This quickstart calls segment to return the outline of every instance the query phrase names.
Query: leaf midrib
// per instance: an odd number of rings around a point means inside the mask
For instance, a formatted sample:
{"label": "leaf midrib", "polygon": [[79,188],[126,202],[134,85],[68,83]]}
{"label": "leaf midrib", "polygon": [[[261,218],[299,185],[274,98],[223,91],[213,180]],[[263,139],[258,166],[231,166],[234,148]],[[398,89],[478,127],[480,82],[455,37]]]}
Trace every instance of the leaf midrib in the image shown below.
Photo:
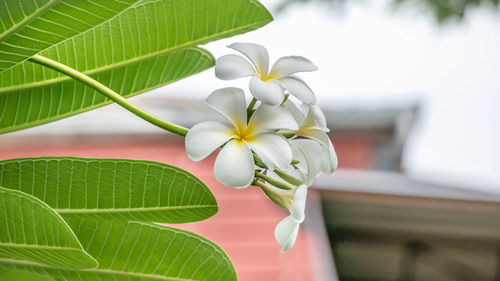
{"label": "leaf midrib", "polygon": [[2,43],[13,34],[15,33],[30,23],[34,20],[40,15],[60,2],[62,0],[51,0],[41,8],[35,12],[14,25],[12,27],[1,34],[0,35],[0,43]]}
{"label": "leaf midrib", "polygon": [[134,277],[162,280],[169,281],[199,281],[201,280],[187,279],[183,278],[169,277],[158,275],[141,273],[122,271],[123,270],[103,269],[96,268],[94,269],[72,269],[53,267],[45,265],[32,262],[12,259],[0,258],[0,264],[9,264],[21,266],[28,266],[35,267],[65,271],[76,272],[87,272],[101,274],[112,274],[125,276]]}
{"label": "leaf midrib", "polygon": [[109,213],[132,212],[139,212],[154,211],[173,210],[184,209],[207,208],[215,208],[218,206],[212,204],[206,205],[200,205],[178,206],[173,206],[153,207],[149,207],[127,208],[116,208],[82,209],[68,209],[70,208],[62,209],[53,209],[57,212],[61,214],[86,213]]}
{"label": "leaf midrib", "polygon": [[83,250],[79,248],[60,246],[43,245],[33,244],[16,243],[0,242],[0,243],[0,248],[4,247],[7,248],[31,248],[42,249],[54,249],[66,251],[76,251],[80,252]]}
{"label": "leaf midrib", "polygon": [[[170,48],[165,49],[145,55],[136,57],[116,63],[105,66],[82,72],[83,73],[89,76],[93,74],[113,69],[118,68],[125,65],[130,64],[144,60],[149,58],[176,51],[183,48],[194,47],[198,44],[224,35],[243,29],[250,28],[254,26],[257,26],[268,20],[264,20],[255,23],[246,25],[233,29],[228,30],[212,35],[203,37],[198,39],[194,41],[189,42]],[[17,91],[29,88],[35,87],[39,87],[66,81],[73,80],[69,77],[66,76],[52,79],[51,79],[25,84],[0,88],[0,94],[7,93],[13,91]]]}

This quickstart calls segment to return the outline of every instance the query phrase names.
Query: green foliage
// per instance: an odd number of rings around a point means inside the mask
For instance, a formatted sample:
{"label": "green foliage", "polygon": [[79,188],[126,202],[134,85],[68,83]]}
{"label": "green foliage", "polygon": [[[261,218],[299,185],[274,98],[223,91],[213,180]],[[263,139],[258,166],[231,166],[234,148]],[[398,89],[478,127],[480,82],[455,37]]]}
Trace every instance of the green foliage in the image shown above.
{"label": "green foliage", "polygon": [[58,267],[83,269],[96,267],[97,263],[91,256],[84,251],[80,243],[70,228],[62,218],[53,210],[43,202],[22,192],[8,189],[0,187],[0,224],[2,227],[0,234],[0,263],[7,262],[14,260],[26,260]]}
{"label": "green foliage", "polygon": [[65,218],[80,217],[122,220],[133,220],[170,223],[183,223],[204,220],[214,215],[218,209],[216,201],[213,195],[204,183],[190,173],[176,167],[162,163],[150,161],[119,159],[92,159],[68,157],[42,157],[38,158],[13,159],[0,161],[0,186],[16,189],[41,199]]}
{"label": "green foliage", "polygon": [[91,1],[71,0],[4,0],[0,7],[0,72],[5,70],[23,61],[45,49],[55,44],[79,34],[115,16],[137,2],[139,0],[95,0]]}
{"label": "green foliage", "polygon": [[11,281],[55,281],[55,279],[48,275],[43,275],[35,273],[25,272],[21,271],[11,270],[2,269],[1,271],[0,269],[0,280]]}
{"label": "green foliage", "polygon": [[100,266],[96,269],[85,270],[73,269],[62,269],[12,260],[8,263],[0,263],[0,268],[52,275],[57,280],[79,280],[98,281],[111,280],[120,281],[124,280],[145,281],[165,280],[176,281],[205,281],[220,280],[229,281],[238,280],[235,271],[228,257],[221,248],[214,243],[200,236],[190,232],[173,228],[146,223],[84,219],[70,218],[68,222],[88,252],[98,260]]}
{"label": "green foliage", "polygon": [[[151,222],[183,223],[204,220],[214,215],[218,209],[214,196],[200,180],[182,169],[158,162],[120,159],[89,159],[69,157],[43,157],[5,160],[0,162],[0,208],[0,225],[6,230],[0,232],[0,280],[90,280],[135,280],[207,281],[216,280],[232,281],[238,279],[230,259],[218,245],[198,235],[186,231],[155,224]],[[212,55],[198,45],[253,30],[271,21],[271,14],[256,0],[81,0],[5,0],[0,6],[0,134],[46,123],[93,109],[112,102],[81,82],[28,60],[35,55],[50,59],[91,77],[124,97],[130,97],[189,76],[212,67],[215,61]]]}
{"label": "green foliage", "polygon": [[0,185],[30,194],[45,202],[66,218],[77,216],[107,219],[130,220],[171,223],[183,223],[204,220],[217,213],[217,203],[214,197],[206,185],[193,175],[179,168],[162,163],[150,161],[119,159],[92,159],[68,157],[42,157],[34,158],[15,159],[0,161]]}
{"label": "green foliage", "polygon": [[[210,68],[214,63],[214,58],[206,51],[195,46],[255,29],[269,22],[272,18],[268,11],[256,1],[250,0],[229,1],[225,0],[144,0],[111,20],[70,39],[46,49],[41,55],[59,62],[86,74],[125,97],[130,97]],[[48,68],[27,61],[11,69],[0,74],[0,134],[45,123],[86,111],[112,102],[88,87]]]}
{"label": "green foliage", "polygon": [[[217,205],[214,197],[201,181],[187,172],[166,164],[150,161],[118,159],[89,159],[69,157],[42,157],[5,160],[0,162],[0,183],[16,190],[2,189],[1,197],[6,214],[1,222],[14,232],[1,235],[0,246],[12,242],[5,237],[14,237],[19,245],[29,244],[21,234],[29,232],[33,241],[44,241],[43,245],[52,245],[41,238],[57,237],[66,242],[68,234],[99,262],[97,269],[87,269],[84,262],[66,253],[51,253],[47,247],[27,248],[36,253],[22,251],[18,247],[13,251],[0,248],[0,268],[49,275],[59,280],[155,280],[237,280],[234,268],[224,251],[214,243],[198,235],[185,231],[149,223],[147,221],[157,221],[181,223],[206,219],[216,213]],[[43,229],[36,222],[48,222],[46,213],[53,214],[66,229],[66,235],[52,235],[62,232],[53,230],[54,224],[49,224],[52,228],[41,234]],[[3,194],[21,196],[30,202],[37,202],[46,211],[33,210],[32,204],[19,204],[18,201]],[[21,191],[27,192],[47,202],[43,202]],[[93,261],[80,247],[78,251]],[[27,225],[22,227],[14,225],[20,221]],[[24,217],[13,217],[13,212]],[[32,232],[42,237],[34,238]],[[56,212],[60,212],[65,222]],[[66,250],[68,244],[62,244]],[[46,259],[39,251],[46,254]],[[74,234],[66,223],[74,230]]]}

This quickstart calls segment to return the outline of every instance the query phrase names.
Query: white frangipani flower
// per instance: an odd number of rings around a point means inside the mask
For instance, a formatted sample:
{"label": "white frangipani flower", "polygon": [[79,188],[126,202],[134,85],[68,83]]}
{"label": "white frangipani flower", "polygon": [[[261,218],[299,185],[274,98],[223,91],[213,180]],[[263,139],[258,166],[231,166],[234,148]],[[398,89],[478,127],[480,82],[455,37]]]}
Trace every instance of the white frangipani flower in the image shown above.
{"label": "white frangipani flower", "polygon": [[223,116],[228,121],[225,123],[210,121],[202,122],[192,127],[186,135],[185,144],[188,156],[195,161],[202,160],[219,147],[223,146],[215,161],[214,170],[215,178],[227,186],[239,188],[247,187],[254,180],[255,166],[252,151],[256,153],[267,166],[271,169],[288,167],[292,159],[292,152],[288,141],[281,135],[273,131],[279,129],[297,129],[298,126],[291,114],[284,109],[263,105],[259,106],[247,124],[247,112],[244,91],[238,88],[225,88],[214,91],[204,102],[211,108]]}
{"label": "white frangipani flower", "polygon": [[278,242],[282,247],[281,252],[288,251],[294,244],[296,240],[298,233],[300,224],[304,221],[305,217],[305,206],[307,194],[307,185],[301,185],[295,190],[295,194],[292,202],[289,208],[290,215],[284,219],[276,226],[275,231],[275,237]]}
{"label": "white frangipani flower", "polygon": [[224,80],[231,80],[248,76],[252,76],[249,87],[253,96],[264,103],[270,105],[278,105],[282,103],[285,89],[304,103],[311,104],[315,104],[315,95],[306,83],[302,79],[291,74],[299,72],[306,72],[318,70],[312,62],[305,58],[300,56],[290,56],[282,57],[276,61],[269,72],[269,58],[267,50],[261,45],[250,43],[232,43],[229,47],[243,54],[249,59],[251,63],[242,57],[237,55],[231,54],[220,57],[216,62],[215,69],[215,73],[218,78]]}
{"label": "white frangipani flower", "polygon": [[323,113],[319,107],[314,105],[303,105],[301,110],[292,102],[288,100],[285,104],[285,108],[290,112],[291,112],[299,126],[299,129],[295,131],[295,135],[315,140],[325,147],[329,147],[330,140],[327,134],[329,130],[326,125],[326,119]]}
{"label": "white frangipani flower", "polygon": [[299,160],[299,164],[294,165],[306,176],[304,181],[307,186],[311,186],[318,175],[322,172],[328,174],[334,173],[338,164],[338,160],[332,144],[329,139],[328,141],[329,146],[326,147],[321,145],[315,141],[307,139],[294,139],[290,141],[292,147],[293,155],[292,153],[294,159]]}

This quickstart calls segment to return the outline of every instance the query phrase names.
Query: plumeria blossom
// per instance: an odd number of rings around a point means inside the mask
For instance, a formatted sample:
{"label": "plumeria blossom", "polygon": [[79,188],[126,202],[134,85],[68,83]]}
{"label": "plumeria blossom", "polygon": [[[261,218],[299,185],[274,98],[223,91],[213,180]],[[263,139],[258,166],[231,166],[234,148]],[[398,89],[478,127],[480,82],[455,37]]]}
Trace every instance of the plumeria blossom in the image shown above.
{"label": "plumeria blossom", "polygon": [[293,154],[293,159],[299,160],[299,163],[295,165],[304,175],[304,181],[307,186],[312,185],[316,177],[321,173],[330,174],[334,173],[338,165],[338,160],[333,145],[329,139],[328,142],[328,146],[326,147],[313,140],[305,139],[294,139],[290,141]]}
{"label": "plumeria blossom", "polygon": [[267,50],[261,45],[250,43],[232,43],[229,47],[241,53],[248,58],[248,60],[238,55],[231,54],[220,57],[216,62],[215,69],[215,73],[217,77],[223,80],[231,80],[248,76],[252,76],[249,87],[251,93],[256,99],[261,101],[266,104],[273,106],[281,104],[284,98],[284,90],[286,90],[303,102],[307,104],[314,104],[316,100],[314,94],[307,84],[301,79],[293,74],[301,72],[317,71],[317,67],[309,60],[301,56],[288,56],[279,58],[273,65],[269,72],[269,58]]}
{"label": "plumeria blossom", "polygon": [[[291,112],[299,126],[298,130],[293,130],[294,136],[288,141],[291,145],[293,159],[299,161],[294,165],[290,165],[283,171],[301,180],[303,184],[293,190],[280,190],[267,185],[263,189],[267,196],[277,204],[290,211],[290,215],[283,219],[277,226],[275,230],[275,238],[282,247],[282,252],[289,250],[294,244],[299,231],[300,225],[304,219],[305,199],[307,195],[307,188],[312,185],[317,176],[321,173],[332,174],[336,169],[338,164],[338,160],[333,146],[327,134],[326,119],[321,110],[316,105],[303,105],[301,110],[292,101],[287,101],[284,106],[287,111]],[[276,180],[280,178],[278,174],[274,173],[272,170],[268,170],[266,175]]]}
{"label": "plumeria blossom", "polygon": [[299,129],[293,132],[298,136],[314,140],[328,148],[330,140],[327,134],[329,130],[326,125],[326,119],[323,113],[319,107],[315,105],[303,105],[300,110],[294,103],[289,100],[287,100],[285,104],[285,108],[292,114],[296,121],[299,125]]}
{"label": "plumeria blossom", "polygon": [[[266,49],[262,45],[246,43],[235,43],[229,46],[246,57],[232,54],[220,57],[216,62],[215,71],[217,78],[228,80],[251,76],[249,88],[254,98],[247,108],[243,90],[236,88],[227,88],[216,90],[203,102],[221,115],[222,121],[205,121],[194,126],[188,131],[185,141],[187,154],[194,161],[202,160],[219,148],[221,149],[215,161],[214,174],[217,180],[230,187],[241,188],[253,185],[260,187],[269,198],[278,205],[289,211],[290,215],[277,224],[275,231],[275,238],[282,247],[282,252],[289,250],[295,243],[301,223],[305,220],[305,206],[308,188],[320,173],[332,174],[336,169],[338,161],[333,145],[327,134],[329,132],[324,114],[315,103],[314,92],[294,73],[317,70],[316,66],[307,59],[297,56],[283,57],[277,60],[269,71],[269,57]],[[303,102],[299,108],[285,94],[285,90]],[[261,104],[255,109],[256,104]]]}
{"label": "plumeria blossom", "polygon": [[[288,216],[279,223],[275,229],[275,238],[282,247],[281,253],[282,252],[288,251],[294,244],[299,231],[300,224],[305,220],[305,206],[308,186],[302,185],[291,190],[283,190],[266,184],[263,189],[267,196],[279,205],[290,212],[290,215]],[[271,172],[269,176],[278,177]]]}
{"label": "plumeria blossom", "polygon": [[275,237],[278,242],[282,247],[281,252],[288,251],[294,244],[296,240],[298,233],[300,224],[304,221],[305,217],[305,208],[307,193],[307,185],[302,185],[297,187],[294,193],[293,201],[290,205],[289,209],[290,215],[285,218],[279,223],[275,229]]}
{"label": "plumeria blossom", "polygon": [[210,121],[202,122],[192,127],[186,135],[185,143],[187,154],[192,160],[197,161],[204,159],[216,149],[223,146],[215,161],[214,174],[217,180],[230,187],[242,188],[249,186],[254,179],[255,167],[252,151],[256,153],[265,164],[271,169],[288,167],[292,159],[292,152],[289,142],[281,135],[275,132],[279,129],[286,129],[297,130],[298,126],[292,115],[283,108],[279,107],[270,107],[263,104],[257,108],[247,123],[247,111],[244,92],[238,88],[223,88],[215,91],[205,99],[204,103],[223,117],[225,122]]}
{"label": "plumeria blossom", "polygon": [[[292,103],[287,101],[285,108],[293,113],[296,120],[299,124],[299,129],[294,132],[296,135],[310,138],[293,138],[289,141],[292,148],[293,158],[300,162],[288,168],[286,172],[302,180],[304,184],[297,188],[293,201],[289,208],[290,215],[281,221],[277,226],[275,230],[275,238],[282,247],[282,252],[289,250],[293,245],[297,237],[300,225],[304,219],[305,200],[307,193],[307,187],[311,186],[316,178],[321,172],[331,174],[337,169],[338,161],[333,145],[327,135],[328,130],[326,126],[326,120],[324,115],[318,107],[312,105],[304,106],[302,111]],[[272,177],[276,177],[275,173],[267,173]]]}
{"label": "plumeria blossom", "polygon": [[[279,198],[281,202],[284,202],[284,207],[289,210],[290,215],[282,220],[275,229],[275,238],[282,247],[281,253],[287,251],[294,245],[299,230],[300,224],[305,220],[305,206],[308,188],[312,183],[319,172],[322,168],[322,162],[315,159],[320,156],[317,152],[310,149],[317,149],[320,145],[313,141],[305,139],[292,140],[292,146],[294,148],[294,156],[302,156],[303,164],[304,170],[299,168],[294,170],[290,167],[288,170],[290,174],[302,179],[305,184],[301,185],[293,190],[275,190],[273,195]],[[272,172],[269,176],[276,177]]]}
{"label": "plumeria blossom", "polygon": [[[287,100],[284,106],[292,114],[299,125],[299,129],[293,132],[297,136],[308,139],[292,139],[291,142],[294,153],[293,157],[301,162],[296,166],[304,172],[307,170],[306,165],[311,165],[314,167],[313,172],[315,176],[322,172],[328,174],[334,173],[338,164],[338,159],[335,150],[331,141],[327,134],[329,130],[326,125],[326,119],[322,111],[315,105],[307,105],[303,104],[300,109],[292,102]],[[312,161],[304,161],[306,154],[311,156]]]}

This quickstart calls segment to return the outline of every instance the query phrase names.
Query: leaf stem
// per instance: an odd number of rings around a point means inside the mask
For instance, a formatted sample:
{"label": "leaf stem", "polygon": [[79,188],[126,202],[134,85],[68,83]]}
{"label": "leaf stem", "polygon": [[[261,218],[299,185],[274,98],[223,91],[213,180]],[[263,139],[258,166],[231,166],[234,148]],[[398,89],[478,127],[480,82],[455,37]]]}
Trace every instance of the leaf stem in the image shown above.
{"label": "leaf stem", "polygon": [[181,136],[185,136],[189,129],[179,125],[163,120],[130,102],[124,97],[97,81],[90,77],[70,67],[45,57],[39,55],[35,55],[28,60],[33,62],[50,68],[68,76],[92,88],[118,104],[127,110],[141,118],[161,128]]}

